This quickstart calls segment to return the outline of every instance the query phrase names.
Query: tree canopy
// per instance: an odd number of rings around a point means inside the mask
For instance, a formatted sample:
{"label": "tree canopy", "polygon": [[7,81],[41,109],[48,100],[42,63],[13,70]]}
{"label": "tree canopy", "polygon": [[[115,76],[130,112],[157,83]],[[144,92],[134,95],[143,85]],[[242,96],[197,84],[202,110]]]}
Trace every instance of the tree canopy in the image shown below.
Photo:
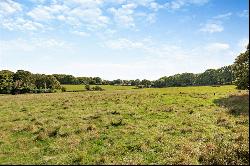
{"label": "tree canopy", "polygon": [[51,75],[39,74],[33,74],[29,71],[19,70],[15,73],[7,70],[4,70],[0,71],[0,93],[4,94],[8,94],[12,93],[13,94],[28,93],[32,93],[51,92],[56,89],[60,89],[61,87],[60,83],[55,77]]}
{"label": "tree canopy", "polygon": [[249,89],[249,44],[248,44],[246,52],[242,53],[236,58],[234,63],[233,66],[233,70],[235,78],[235,80],[234,82],[238,89]]}

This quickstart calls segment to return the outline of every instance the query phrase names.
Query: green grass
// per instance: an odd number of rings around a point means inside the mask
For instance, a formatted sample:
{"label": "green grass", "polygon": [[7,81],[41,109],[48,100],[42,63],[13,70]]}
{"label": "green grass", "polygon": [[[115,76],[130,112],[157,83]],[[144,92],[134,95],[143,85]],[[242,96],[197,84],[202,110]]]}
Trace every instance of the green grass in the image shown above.
{"label": "green grass", "polygon": [[[104,85],[97,85],[103,88],[104,90],[108,91],[112,90],[110,91],[115,90],[130,90],[136,87],[132,86],[120,86]],[[66,88],[66,91],[81,91],[85,90],[85,85],[61,85]],[[96,85],[91,85],[91,87],[95,86]]]}
{"label": "green grass", "polygon": [[[249,96],[247,91],[237,91],[234,86],[208,87],[194,87],[150,89],[131,89],[132,87],[105,86],[105,91],[76,92],[44,94],[4,95],[0,96],[0,164],[249,164],[249,131],[249,111],[248,100]],[[68,89],[77,87],[66,85]]]}

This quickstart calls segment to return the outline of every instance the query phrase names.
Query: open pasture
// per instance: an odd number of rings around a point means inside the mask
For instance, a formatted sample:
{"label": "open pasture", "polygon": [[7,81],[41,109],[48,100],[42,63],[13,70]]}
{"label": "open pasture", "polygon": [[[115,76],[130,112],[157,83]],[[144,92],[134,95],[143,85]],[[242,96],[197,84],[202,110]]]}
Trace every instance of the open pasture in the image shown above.
{"label": "open pasture", "polygon": [[[0,164],[126,164],[249,164],[249,117],[249,96],[248,91],[237,91],[234,86],[208,87],[155,88],[145,89],[132,89],[132,87],[123,87],[122,91],[116,87],[106,86],[105,91],[75,92],[43,94],[0,95]],[[74,86],[66,86],[67,89],[74,89]]]}

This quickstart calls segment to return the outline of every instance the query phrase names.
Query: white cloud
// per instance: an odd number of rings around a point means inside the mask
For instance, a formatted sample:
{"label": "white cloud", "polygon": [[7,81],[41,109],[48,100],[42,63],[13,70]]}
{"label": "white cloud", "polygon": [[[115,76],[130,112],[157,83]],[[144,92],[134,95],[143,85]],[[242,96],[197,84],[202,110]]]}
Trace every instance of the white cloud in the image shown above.
{"label": "white cloud", "polygon": [[178,0],[180,1],[173,1],[169,3],[164,4],[169,8],[172,9],[178,9],[185,5],[185,1]]}
{"label": "white cloud", "polygon": [[[171,44],[161,43],[154,43],[151,39],[133,40],[126,39],[122,39],[112,40],[112,43],[109,42],[108,48],[114,49],[121,52],[114,52],[114,54],[122,56],[130,56],[129,51],[134,50],[140,50],[143,55],[137,54],[130,61],[113,63],[106,62],[98,63],[91,62],[87,63],[73,63],[64,70],[77,75],[86,75],[90,76],[97,75],[103,78],[108,79],[115,79],[119,78],[126,79],[146,78],[152,80],[157,79],[165,75],[171,75],[179,73],[188,72],[198,73],[199,72],[204,71],[209,68],[218,68],[228,64],[232,63],[234,58],[233,53],[230,49],[229,44],[225,43],[221,43],[217,42],[208,44],[204,46],[199,46],[192,48],[185,48],[185,46]],[[72,66],[76,67],[78,70],[72,70]],[[84,74],[83,74],[77,71],[84,71]]]}
{"label": "white cloud", "polygon": [[217,23],[209,22],[211,23],[207,23],[199,30],[203,32],[213,33],[217,32],[221,32],[225,29],[224,28],[221,24]]}
{"label": "white cloud", "polygon": [[[34,6],[25,8],[25,12],[23,12],[15,17],[8,18],[4,18],[5,23],[4,27],[10,30],[15,30],[15,24],[17,25],[16,30],[24,29],[29,30],[36,30],[46,25],[46,26],[56,28],[57,25],[70,26],[74,29],[82,29],[91,31],[95,31],[101,28],[108,28],[108,25],[115,23],[121,28],[123,27],[138,30],[137,26],[135,26],[141,22],[152,23],[156,22],[157,10],[165,8],[170,5],[170,8],[179,8],[185,6],[194,4],[194,5],[206,3],[209,0],[171,0],[168,5],[160,3],[155,0],[136,0],[138,1],[130,0],[64,0],[66,1],[58,0],[30,0]],[[22,10],[22,5],[18,3],[11,0],[4,0],[0,2],[0,13],[14,13]],[[20,22],[14,22],[23,19],[29,24],[25,24],[26,28],[21,28]],[[112,17],[107,13],[107,11],[111,13]],[[53,24],[55,20],[59,24]],[[140,15],[143,11],[144,15]],[[9,21],[15,21],[12,23]],[[72,32],[72,29],[68,30]]]}
{"label": "white cloud", "polygon": [[218,52],[228,50],[230,48],[229,44],[225,43],[210,43],[212,44],[208,44],[205,48],[207,51],[214,52]]}
{"label": "white cloud", "polygon": [[[28,0],[32,2],[32,3],[43,4],[46,2],[48,2],[48,0]],[[54,1],[56,0],[49,0],[53,2]]]}
{"label": "white cloud", "polygon": [[149,7],[155,11],[159,11],[157,10],[164,8],[164,5],[161,5],[155,2],[151,2],[149,5]]}
{"label": "white cloud", "polygon": [[114,16],[114,18],[118,25],[128,27],[135,27],[135,25],[133,15],[135,11],[134,11],[137,7],[137,5],[133,3],[130,4],[122,5],[122,7],[117,9],[113,8],[108,9]]}
{"label": "white cloud", "polygon": [[151,38],[147,38],[140,40],[131,40],[124,38],[120,38],[118,39],[109,40],[104,42],[103,43],[102,47],[103,46],[110,49],[117,50],[122,50],[127,51],[134,50],[141,51],[143,52],[143,56],[147,57],[162,58],[176,60],[181,60],[187,58],[187,53],[180,47],[176,45],[170,44],[157,44],[152,41]]}
{"label": "white cloud", "polygon": [[164,6],[169,9],[174,10],[176,10],[182,8],[186,6],[193,5],[203,5],[209,2],[209,0],[172,0],[172,1],[165,3],[165,5]]}
{"label": "white cloud", "polygon": [[203,5],[209,2],[209,0],[189,0],[190,5],[191,4],[198,5]]}
{"label": "white cloud", "polygon": [[228,19],[232,16],[232,13],[231,12],[227,12],[229,13],[220,14],[216,16],[212,17],[212,19],[210,19],[204,24],[202,24],[202,27],[200,29],[201,32],[206,32],[211,34],[216,32],[220,32],[224,31],[224,29],[223,22]]}
{"label": "white cloud", "polygon": [[243,11],[238,13],[238,16],[245,18],[249,18],[249,10],[243,10]]}
{"label": "white cloud", "polygon": [[[136,40],[121,38],[107,41],[108,45],[103,45],[109,48],[114,49],[112,53],[117,56],[131,56],[132,58],[125,61],[114,61],[117,57],[113,56],[111,63],[109,59],[98,61],[96,59],[90,60],[89,57],[84,57],[72,58],[70,62],[68,62],[68,58],[63,57],[73,52],[66,48],[69,44],[67,42],[54,39],[36,39],[27,40],[21,39],[4,42],[0,42],[5,44],[2,48],[7,49],[2,53],[21,59],[23,59],[16,55],[27,55],[28,60],[29,59],[39,56],[39,61],[42,65],[35,66],[34,63],[24,62],[22,66],[28,66],[24,68],[35,72],[66,73],[82,76],[99,76],[105,79],[118,79],[116,78],[127,79],[146,78],[151,80],[160,78],[165,75],[171,75],[184,72],[193,72],[195,73],[203,71],[209,68],[215,68],[223,66],[226,64],[231,64],[235,58],[232,53],[228,44],[218,42],[207,44],[201,43],[201,46],[197,46],[192,48],[187,48],[183,45],[167,44],[168,43],[155,42],[150,38],[141,39]],[[47,63],[48,61],[53,62],[53,59],[63,58],[58,62],[57,67],[60,63],[60,67],[55,68],[55,64],[52,62],[50,67]],[[133,52],[137,56],[132,56],[129,51]],[[3,63],[6,66],[14,66],[14,65]],[[4,56],[3,61],[9,58]],[[19,64],[15,68],[21,68]],[[58,52],[59,49],[63,52]],[[14,55],[13,51],[17,52]],[[47,66],[45,67],[38,67],[40,66]]]}
{"label": "white cloud", "polygon": [[147,22],[152,24],[153,23],[156,21],[156,14],[154,13],[150,13],[152,14],[147,14],[146,16],[146,20]]}
{"label": "white cloud", "polygon": [[109,22],[109,18],[105,16],[102,14],[102,10],[99,8],[93,8],[83,9],[79,7],[77,8],[75,8],[67,13],[68,16],[72,18],[74,18],[79,21],[80,24],[86,24],[87,27],[90,27],[90,29],[95,28],[101,27],[105,27]]}
{"label": "white cloud", "polygon": [[60,12],[64,12],[64,10],[68,8],[65,7],[60,5],[44,6],[39,5],[39,6],[35,8],[26,14],[36,20],[41,21],[45,21],[56,18],[56,15],[62,13]]}
{"label": "white cloud", "polygon": [[101,27],[105,27],[109,22],[109,18],[103,15],[102,9],[98,6],[102,4],[102,0],[85,0],[83,1],[79,0],[75,0],[73,1],[64,1],[66,2],[62,4],[60,3],[54,3],[50,5],[46,6],[44,5],[40,5],[28,12],[27,15],[38,21],[43,21],[47,22],[51,20],[58,20],[62,22],[63,23],[65,22],[71,25],[78,27],[86,27],[90,29],[93,29]]}
{"label": "white cloud", "polygon": [[218,15],[213,18],[215,19],[227,19],[228,18],[233,14],[230,12],[227,13]]}
{"label": "white cloud", "polygon": [[35,38],[31,40],[31,43],[35,43],[33,44],[35,47],[44,48],[64,48],[69,47],[72,45],[69,43],[64,41],[58,40],[51,38],[52,39],[39,38]]}
{"label": "white cloud", "polygon": [[62,48],[67,48],[71,47],[71,44],[67,42],[54,39],[50,38],[33,38],[28,40],[20,38],[13,40],[2,40],[0,41],[1,45],[1,51],[21,51],[19,52],[28,51],[34,51],[38,49],[49,49],[49,48],[53,49]]}
{"label": "white cloud", "polygon": [[139,49],[144,47],[144,44],[142,42],[132,41],[125,38],[119,38],[121,39],[114,40],[110,40],[106,41],[103,45],[106,47],[113,49]]}
{"label": "white cloud", "polygon": [[66,4],[77,6],[81,6],[83,8],[95,8],[103,4],[104,2],[104,0],[65,0],[67,1]]}
{"label": "white cloud", "polygon": [[39,30],[44,29],[44,25],[43,25],[40,23],[29,20],[28,20],[21,18],[17,18],[13,19],[3,19],[1,23],[0,24],[3,28],[13,31],[13,30],[17,30],[26,31],[26,30],[31,31],[35,31]]}
{"label": "white cloud", "polygon": [[122,4],[122,6],[117,8],[113,7],[112,7],[107,10],[113,15],[114,20],[118,26],[124,28],[124,27],[127,28],[135,29],[137,24],[140,22],[154,23],[156,20],[156,14],[159,9],[163,9],[164,7],[164,5],[158,3],[154,0],[141,0],[135,1],[129,0],[124,4]]}
{"label": "white cloud", "polygon": [[0,3],[0,15],[8,15],[12,14],[16,12],[22,11],[22,7],[21,4],[18,3],[11,0],[1,0]]}
{"label": "white cloud", "polygon": [[84,37],[89,36],[89,34],[85,32],[81,31],[72,31],[71,33],[76,35]]}
{"label": "white cloud", "polygon": [[29,51],[34,50],[35,47],[31,45],[25,40],[19,38],[19,39],[12,40],[8,40],[6,41],[2,40],[0,41],[1,45],[0,50],[1,48],[1,52],[6,53],[4,52],[11,51]]}

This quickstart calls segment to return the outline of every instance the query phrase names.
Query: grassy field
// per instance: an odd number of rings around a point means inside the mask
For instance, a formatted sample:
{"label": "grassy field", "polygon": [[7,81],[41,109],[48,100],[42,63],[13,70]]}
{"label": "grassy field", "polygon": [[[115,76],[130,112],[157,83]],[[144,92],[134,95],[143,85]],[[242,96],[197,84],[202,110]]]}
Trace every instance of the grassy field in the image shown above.
{"label": "grassy field", "polygon": [[[129,87],[119,87],[105,86],[106,91],[76,92],[44,94],[6,95],[0,96],[0,164],[126,164],[249,164],[249,120],[248,91],[237,91],[234,86],[210,87],[194,87],[150,89],[133,89]],[[66,86],[68,90],[76,86]],[[116,89],[122,88],[122,91]]]}
{"label": "grassy field", "polygon": [[[120,86],[104,85],[97,85],[99,86],[105,90],[106,91],[121,90],[131,90],[135,88],[134,86]],[[66,91],[84,91],[85,89],[85,85],[61,85],[66,88]],[[92,87],[96,85],[94,85],[89,86]]]}

